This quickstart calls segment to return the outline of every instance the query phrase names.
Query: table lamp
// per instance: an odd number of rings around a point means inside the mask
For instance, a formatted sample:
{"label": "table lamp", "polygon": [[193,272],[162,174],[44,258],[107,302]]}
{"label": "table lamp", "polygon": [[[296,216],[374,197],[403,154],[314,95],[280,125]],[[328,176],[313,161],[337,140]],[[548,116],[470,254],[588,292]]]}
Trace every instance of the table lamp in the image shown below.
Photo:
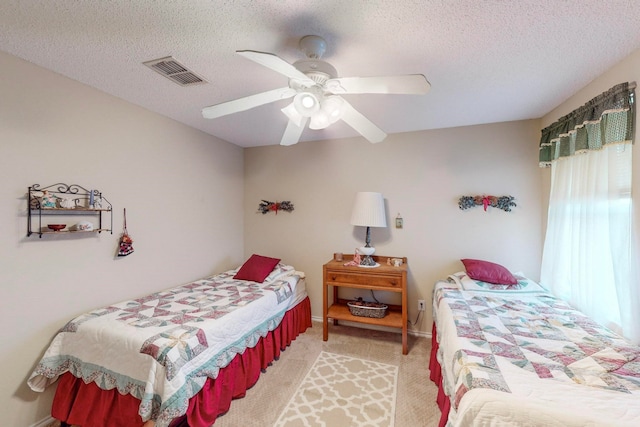
{"label": "table lamp", "polygon": [[366,226],[366,237],[365,246],[357,248],[363,256],[359,265],[369,267],[377,265],[372,256],[376,249],[370,245],[370,227],[387,227],[384,203],[384,199],[382,193],[370,192],[357,192],[351,216],[351,224],[357,226]]}

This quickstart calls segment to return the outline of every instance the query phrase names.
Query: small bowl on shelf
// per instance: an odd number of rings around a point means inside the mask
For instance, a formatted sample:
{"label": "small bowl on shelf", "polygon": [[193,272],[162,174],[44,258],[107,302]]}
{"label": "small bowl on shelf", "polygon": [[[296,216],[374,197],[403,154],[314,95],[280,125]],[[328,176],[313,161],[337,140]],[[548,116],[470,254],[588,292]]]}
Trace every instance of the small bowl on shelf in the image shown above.
{"label": "small bowl on shelf", "polygon": [[93,224],[87,221],[81,221],[74,226],[70,227],[72,231],[93,231]]}
{"label": "small bowl on shelf", "polygon": [[55,231],[59,231],[65,228],[66,226],[66,224],[48,224],[47,227],[52,230]]}

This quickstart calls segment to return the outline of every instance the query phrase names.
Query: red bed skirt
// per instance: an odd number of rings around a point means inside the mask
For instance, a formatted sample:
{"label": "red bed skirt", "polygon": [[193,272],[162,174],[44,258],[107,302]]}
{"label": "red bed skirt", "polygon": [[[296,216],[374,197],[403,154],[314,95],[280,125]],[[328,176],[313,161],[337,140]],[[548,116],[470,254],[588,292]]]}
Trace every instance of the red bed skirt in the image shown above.
{"label": "red bed skirt", "polygon": [[438,387],[438,392],[436,401],[441,411],[441,416],[438,427],[444,427],[447,423],[450,407],[450,401],[445,394],[442,385],[442,372],[441,367],[437,359],[437,353],[439,346],[437,339],[436,326],[434,322],[432,329],[432,345],[429,365],[430,373],[430,378]]}
{"label": "red bed skirt", "polygon": [[[207,380],[202,390],[189,401],[189,407],[186,415],[172,422],[171,426],[210,427],[218,416],[228,411],[232,399],[244,397],[246,391],[256,383],[261,372],[301,333],[311,326],[311,312],[310,301],[308,297],[286,313],[280,325],[265,337],[260,339],[257,345],[236,356],[228,366],[220,370],[217,378]],[[139,400],[130,395],[121,395],[116,389],[100,390],[95,383],[86,384],[68,372],[60,377],[54,399],[51,413],[53,417],[65,423],[86,427],[141,427],[144,423],[138,413]]]}

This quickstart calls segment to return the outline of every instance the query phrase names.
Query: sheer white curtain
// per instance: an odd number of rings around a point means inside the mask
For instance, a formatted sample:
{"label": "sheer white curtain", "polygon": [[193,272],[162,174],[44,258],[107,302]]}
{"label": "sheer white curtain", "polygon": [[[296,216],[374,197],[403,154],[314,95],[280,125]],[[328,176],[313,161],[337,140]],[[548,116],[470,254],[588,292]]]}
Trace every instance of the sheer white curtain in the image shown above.
{"label": "sheer white curtain", "polygon": [[[633,280],[631,242],[631,158],[632,146],[628,144],[615,144],[599,150],[560,159],[552,164],[552,178],[547,231],[544,247],[541,276],[541,282],[555,294],[579,308],[600,323],[632,339],[637,332],[631,330],[638,323],[633,321],[632,295],[637,295],[636,289],[640,284]],[[635,311],[640,311],[640,307],[636,306]]]}
{"label": "sheer white curtain", "polygon": [[635,342],[640,342],[640,284],[635,266],[632,232],[631,170],[632,162],[633,92],[631,92],[629,108],[600,109],[598,119],[572,125],[576,127],[553,138],[552,153],[546,163],[551,165],[551,188],[547,228],[542,261],[541,282],[555,294],[569,302],[602,324]]}

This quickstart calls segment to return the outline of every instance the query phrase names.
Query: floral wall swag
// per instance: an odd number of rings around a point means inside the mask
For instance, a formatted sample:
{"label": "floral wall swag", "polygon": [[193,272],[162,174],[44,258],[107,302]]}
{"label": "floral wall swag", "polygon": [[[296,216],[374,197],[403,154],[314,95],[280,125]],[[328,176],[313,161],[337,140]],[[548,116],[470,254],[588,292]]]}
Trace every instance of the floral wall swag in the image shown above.
{"label": "floral wall swag", "polygon": [[482,195],[475,196],[462,196],[459,200],[458,205],[461,210],[465,210],[473,207],[482,205],[485,212],[489,206],[501,209],[507,212],[511,212],[511,208],[516,206],[513,196],[501,196],[501,197]]}
{"label": "floral wall swag", "polygon": [[294,205],[289,201],[275,202],[271,202],[263,199],[259,205],[258,211],[263,214],[267,214],[269,212],[275,212],[276,214],[280,210],[288,212],[292,212],[294,209]]}

